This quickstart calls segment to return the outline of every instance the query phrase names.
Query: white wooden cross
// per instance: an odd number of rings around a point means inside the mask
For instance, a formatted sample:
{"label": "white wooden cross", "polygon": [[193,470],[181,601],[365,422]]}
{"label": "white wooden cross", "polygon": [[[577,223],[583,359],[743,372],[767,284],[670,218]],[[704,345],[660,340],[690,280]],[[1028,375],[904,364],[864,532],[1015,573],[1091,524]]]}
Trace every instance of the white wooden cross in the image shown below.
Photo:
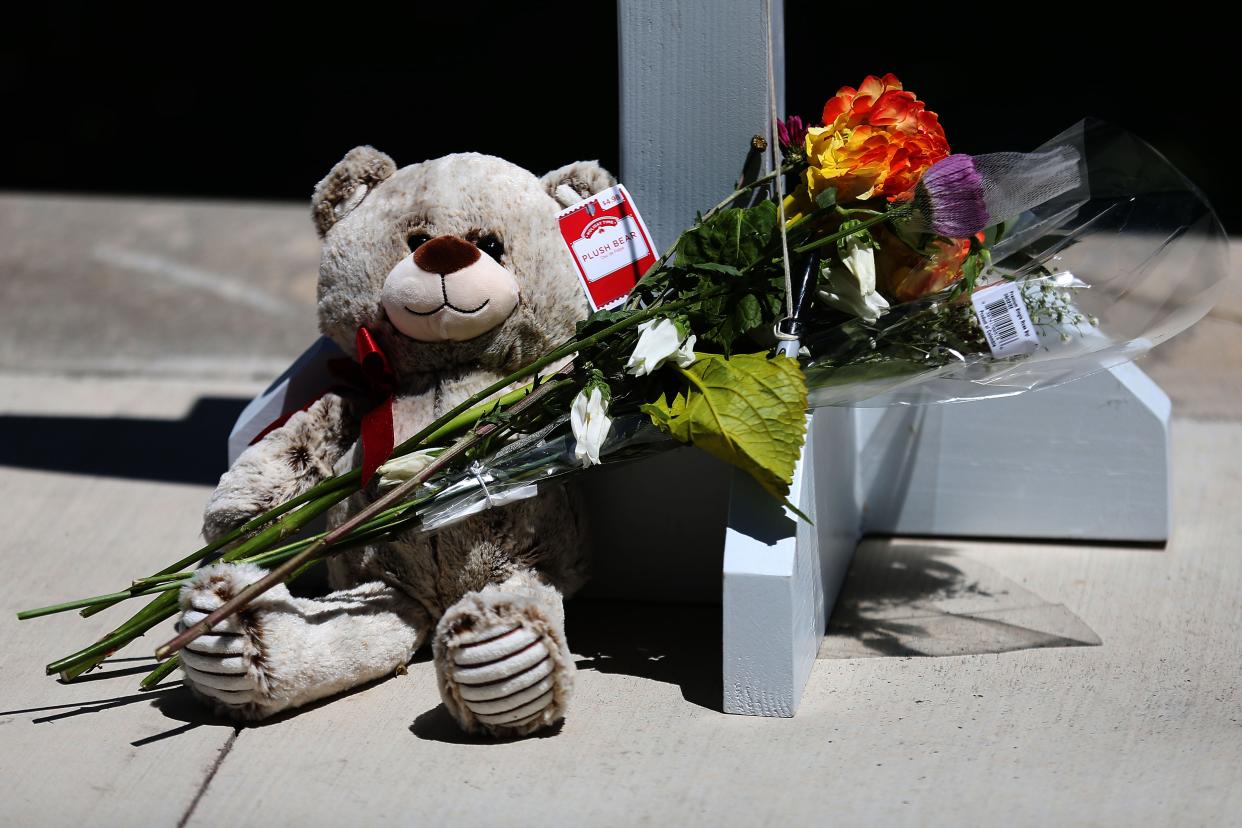
{"label": "white wooden cross", "polygon": [[[794,478],[793,499],[815,524],[797,521],[774,505],[748,478],[693,450],[679,450],[632,467],[604,472],[587,487],[596,526],[596,594],[722,602],[724,711],[734,714],[793,716],[857,542],[865,533],[1161,542],[1169,537],[1169,400],[1137,367],[1127,365],[1051,390],[1011,398],[919,408],[823,408],[810,417],[807,443]],[[659,244],[668,244],[696,215],[730,191],[740,171],[752,135],[768,133],[767,24],[763,0],[619,0],[621,173]],[[783,112],[782,2],[772,0],[778,111]],[[610,514],[602,504],[615,504],[618,490],[627,494],[625,514]]]}

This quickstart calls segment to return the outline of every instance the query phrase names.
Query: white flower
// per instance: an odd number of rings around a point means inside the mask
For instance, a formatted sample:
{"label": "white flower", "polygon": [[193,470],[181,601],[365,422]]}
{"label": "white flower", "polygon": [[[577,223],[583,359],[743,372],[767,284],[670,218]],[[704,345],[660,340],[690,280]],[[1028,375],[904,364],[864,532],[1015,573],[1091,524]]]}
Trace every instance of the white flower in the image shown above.
{"label": "white flower", "polygon": [[380,476],[379,485],[381,489],[396,486],[414,477],[426,469],[444,449],[436,447],[412,452],[392,459],[380,466],[377,471]]}
{"label": "white flower", "polygon": [[653,372],[670,359],[683,368],[695,362],[694,347],[696,336],[691,334],[683,339],[681,332],[673,321],[666,317],[638,324],[638,329],[640,334],[635,349],[625,367],[628,372],[635,376],[643,376]]}
{"label": "white flower", "polygon": [[856,316],[867,322],[873,322],[889,309],[889,304],[876,290],[874,251],[869,245],[850,243],[842,260],[845,270],[833,268],[829,271],[827,287],[818,291],[819,298],[831,307]]}
{"label": "white flower", "polygon": [[611,427],[611,421],[607,414],[603,393],[597,385],[578,393],[571,406],[570,417],[571,427],[576,441],[575,456],[585,467],[600,463],[599,453]]}

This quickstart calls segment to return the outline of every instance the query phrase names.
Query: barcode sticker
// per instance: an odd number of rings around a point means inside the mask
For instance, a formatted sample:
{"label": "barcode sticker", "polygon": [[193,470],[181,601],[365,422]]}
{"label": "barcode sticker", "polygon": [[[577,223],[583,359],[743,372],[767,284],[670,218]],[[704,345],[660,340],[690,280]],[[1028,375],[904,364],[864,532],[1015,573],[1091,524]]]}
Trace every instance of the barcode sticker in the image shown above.
{"label": "barcode sticker", "polygon": [[1021,287],[1015,283],[1007,283],[978,291],[972,295],[972,302],[976,315],[985,335],[993,356],[999,358],[1022,354],[1029,354],[1038,348],[1039,340],[1022,295]]}

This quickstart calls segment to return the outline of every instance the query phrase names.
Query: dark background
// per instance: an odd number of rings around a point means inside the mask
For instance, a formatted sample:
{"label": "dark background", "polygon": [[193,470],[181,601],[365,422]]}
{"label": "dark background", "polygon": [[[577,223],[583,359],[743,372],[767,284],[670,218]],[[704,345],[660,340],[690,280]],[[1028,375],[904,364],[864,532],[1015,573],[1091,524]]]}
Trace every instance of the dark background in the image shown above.
{"label": "dark background", "polygon": [[[185,7],[66,2],[25,9],[8,20],[0,60],[0,98],[4,104],[2,189],[260,199],[306,199],[316,181],[352,146],[370,142],[403,164],[467,148],[497,154],[540,172],[579,158],[597,158],[614,170],[618,164],[615,3],[580,0],[573,3],[412,3],[388,9],[338,4],[325,13],[308,4],[287,9],[213,6],[211,15]],[[1119,123],[1152,143],[1206,191],[1232,232],[1242,231],[1242,204],[1230,196],[1238,189],[1235,46],[1204,31],[1180,33],[1176,14],[1141,29],[1084,30],[1070,8],[1030,7],[1028,23],[1000,22],[960,10],[957,20],[907,20],[902,6],[830,4],[789,0],[786,10],[787,108],[817,121],[824,100],[843,84],[857,85],[865,74],[893,71],[940,115],[954,151],[1029,150],[1086,114]]]}

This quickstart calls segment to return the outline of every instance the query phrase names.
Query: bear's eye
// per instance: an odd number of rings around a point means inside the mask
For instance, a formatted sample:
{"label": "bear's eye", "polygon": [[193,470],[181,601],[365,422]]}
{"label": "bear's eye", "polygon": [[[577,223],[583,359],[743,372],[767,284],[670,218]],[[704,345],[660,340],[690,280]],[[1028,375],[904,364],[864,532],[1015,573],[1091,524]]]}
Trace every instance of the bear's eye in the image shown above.
{"label": "bear's eye", "polygon": [[416,233],[411,235],[407,239],[407,245],[410,251],[413,252],[424,243],[430,240],[430,237],[424,233]]}
{"label": "bear's eye", "polygon": [[489,234],[480,238],[476,243],[477,248],[498,262],[505,252],[503,243],[494,235]]}

